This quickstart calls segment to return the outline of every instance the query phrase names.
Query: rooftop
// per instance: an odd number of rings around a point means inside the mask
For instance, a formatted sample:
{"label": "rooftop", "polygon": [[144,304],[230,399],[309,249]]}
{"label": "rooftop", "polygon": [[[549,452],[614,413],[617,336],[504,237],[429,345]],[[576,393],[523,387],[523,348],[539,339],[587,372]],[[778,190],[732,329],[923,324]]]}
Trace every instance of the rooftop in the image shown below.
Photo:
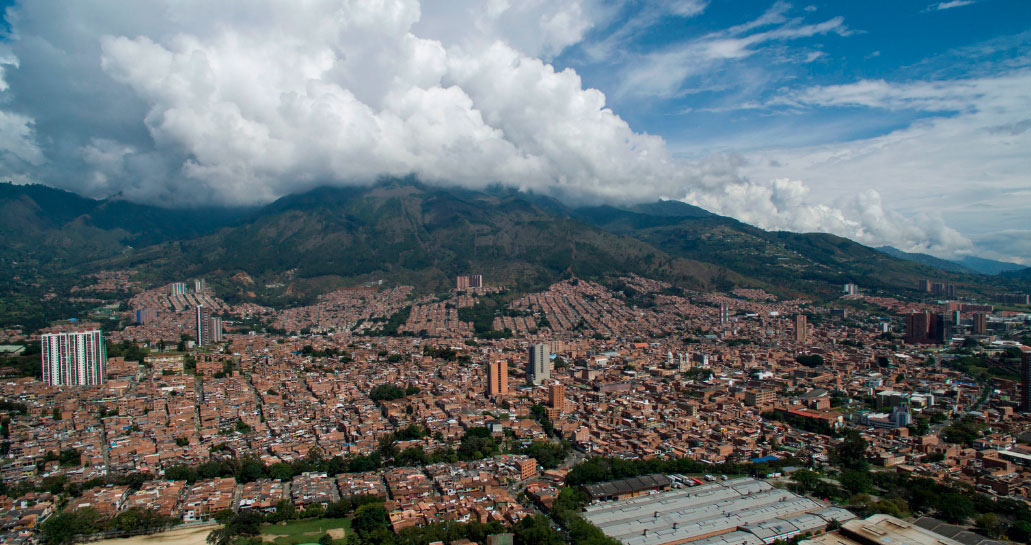
{"label": "rooftop", "polygon": [[[628,545],[659,545],[693,540],[701,545],[741,544],[746,545],[761,544],[764,539],[822,528],[831,519],[820,515],[823,506],[812,500],[787,491],[774,488],[768,483],[749,478],[728,481],[588,506],[584,516],[608,535]],[[844,518],[839,509],[826,514]]]}

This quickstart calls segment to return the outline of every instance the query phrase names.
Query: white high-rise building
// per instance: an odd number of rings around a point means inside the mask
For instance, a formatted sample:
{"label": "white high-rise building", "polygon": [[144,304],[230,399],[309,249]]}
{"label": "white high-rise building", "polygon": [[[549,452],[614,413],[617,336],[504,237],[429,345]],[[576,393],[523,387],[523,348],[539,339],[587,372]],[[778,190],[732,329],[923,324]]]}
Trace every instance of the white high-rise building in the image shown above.
{"label": "white high-rise building", "polygon": [[196,340],[197,346],[205,346],[212,343],[212,336],[211,332],[212,322],[211,313],[209,308],[202,305],[198,305],[195,310],[195,324]]}
{"label": "white high-rise building", "polygon": [[103,384],[106,371],[106,348],[100,330],[69,332],[43,334],[41,338],[42,358],[42,372],[43,382],[49,385],[96,385]]}
{"label": "white high-rise building", "polygon": [[539,343],[531,346],[529,350],[529,357],[526,375],[528,384],[539,385],[550,378],[551,367],[550,356],[550,347],[548,343]]}
{"label": "white high-rise building", "polygon": [[220,343],[224,341],[223,329],[223,325],[222,318],[218,317],[212,317],[210,322],[211,326],[211,342],[216,343]]}

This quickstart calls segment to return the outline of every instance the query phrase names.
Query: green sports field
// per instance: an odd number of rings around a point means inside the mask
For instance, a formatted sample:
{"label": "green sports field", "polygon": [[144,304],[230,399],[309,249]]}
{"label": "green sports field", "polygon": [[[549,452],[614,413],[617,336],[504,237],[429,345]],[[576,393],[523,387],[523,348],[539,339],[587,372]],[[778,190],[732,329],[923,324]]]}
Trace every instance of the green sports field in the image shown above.
{"label": "green sports field", "polygon": [[264,525],[261,529],[261,534],[267,540],[274,538],[270,542],[276,545],[298,545],[304,543],[316,543],[324,533],[329,532],[336,542],[342,543],[346,535],[350,532],[351,518],[336,518],[334,519],[319,519],[290,521],[285,524]]}

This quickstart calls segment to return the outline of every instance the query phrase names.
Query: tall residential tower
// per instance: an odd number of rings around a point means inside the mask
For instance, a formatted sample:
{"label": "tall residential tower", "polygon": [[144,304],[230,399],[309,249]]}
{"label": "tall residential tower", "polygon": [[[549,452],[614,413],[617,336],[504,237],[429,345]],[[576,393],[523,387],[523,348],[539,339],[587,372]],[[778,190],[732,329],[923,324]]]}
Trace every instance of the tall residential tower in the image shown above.
{"label": "tall residential tower", "polygon": [[488,364],[487,373],[488,388],[487,392],[488,396],[504,396],[509,394],[508,375],[508,362],[505,360],[498,360]]}
{"label": "tall residential tower", "polygon": [[1021,395],[1019,407],[1021,412],[1031,412],[1031,347],[1021,346],[1022,355],[1020,368],[1021,374]]}
{"label": "tall residential tower", "polygon": [[195,325],[196,339],[197,346],[204,346],[212,342],[211,312],[209,308],[202,305],[196,307]]}
{"label": "tall residential tower", "polygon": [[540,385],[545,381],[549,379],[551,375],[550,352],[550,347],[548,343],[539,343],[531,346],[529,350],[529,358],[526,373],[527,383],[534,386]]}
{"label": "tall residential tower", "polygon": [[106,350],[101,332],[98,330],[73,332],[51,333],[41,335],[42,363],[42,374],[43,382],[51,386],[66,385],[96,385],[103,384],[107,365]]}

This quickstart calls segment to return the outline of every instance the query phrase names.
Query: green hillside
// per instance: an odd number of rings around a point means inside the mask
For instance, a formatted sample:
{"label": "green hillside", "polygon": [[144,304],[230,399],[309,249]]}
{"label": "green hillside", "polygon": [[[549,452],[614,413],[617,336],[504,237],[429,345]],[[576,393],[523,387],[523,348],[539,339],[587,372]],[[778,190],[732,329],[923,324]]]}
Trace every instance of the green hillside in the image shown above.
{"label": "green hillside", "polygon": [[79,309],[45,293],[62,294],[84,274],[94,270],[132,268],[147,286],[204,276],[218,293],[231,301],[248,300],[279,307],[308,301],[334,288],[378,280],[412,285],[423,294],[450,288],[457,274],[482,273],[491,285],[505,285],[520,291],[540,288],[568,276],[607,281],[630,273],[672,282],[679,287],[723,291],[737,286],[758,287],[782,296],[836,298],[845,282],[855,282],[866,290],[913,290],[921,277],[956,283],[963,289],[984,294],[1027,284],[1018,272],[998,277],[952,273],[892,256],[833,235],[769,232],[680,202],[665,201],[622,208],[608,206],[573,209],[551,198],[499,187],[478,191],[424,185],[412,179],[393,179],[370,186],[319,189],[283,198],[257,210],[170,210],[112,199],[97,201],[47,187],[0,184],[0,302],[4,303],[0,321],[36,327],[50,319],[72,315]]}
{"label": "green hillside", "polygon": [[45,264],[56,261],[65,266],[119,254],[131,246],[146,246],[170,240],[194,238],[231,223],[250,211],[243,209],[207,208],[201,209],[169,209],[133,203],[118,199],[95,200],[82,197],[70,192],[39,185],[17,185],[0,182],[0,250],[6,259]]}
{"label": "green hillside", "polygon": [[893,257],[882,252],[834,235],[819,233],[768,232],[733,219],[710,214],[690,213],[688,208],[683,215],[660,215],[640,212],[644,208],[624,209],[612,207],[579,208],[576,215],[583,220],[615,234],[630,236],[646,242],[669,254],[719,264],[755,281],[774,286],[774,291],[830,297],[838,295],[844,283],[854,282],[866,289],[913,289],[921,278],[947,278],[957,281],[977,281],[967,276],[951,274],[929,266]]}
{"label": "green hillside", "polygon": [[256,282],[235,288],[240,294],[262,289],[253,287],[282,283],[293,296],[308,296],[331,285],[383,279],[413,284],[423,293],[450,287],[456,274],[481,273],[492,283],[524,288],[541,287],[567,276],[598,278],[630,273],[667,279],[683,287],[707,289],[752,283],[747,279],[723,267],[686,258],[672,256],[634,238],[606,232],[560,214],[561,204],[542,206],[518,192],[487,193],[430,187],[411,180],[394,180],[366,188],[323,188],[301,195],[285,197],[240,224],[194,240],[172,242],[141,250],[118,262],[146,267],[154,276],[164,278],[217,274],[226,279],[243,272]]}

